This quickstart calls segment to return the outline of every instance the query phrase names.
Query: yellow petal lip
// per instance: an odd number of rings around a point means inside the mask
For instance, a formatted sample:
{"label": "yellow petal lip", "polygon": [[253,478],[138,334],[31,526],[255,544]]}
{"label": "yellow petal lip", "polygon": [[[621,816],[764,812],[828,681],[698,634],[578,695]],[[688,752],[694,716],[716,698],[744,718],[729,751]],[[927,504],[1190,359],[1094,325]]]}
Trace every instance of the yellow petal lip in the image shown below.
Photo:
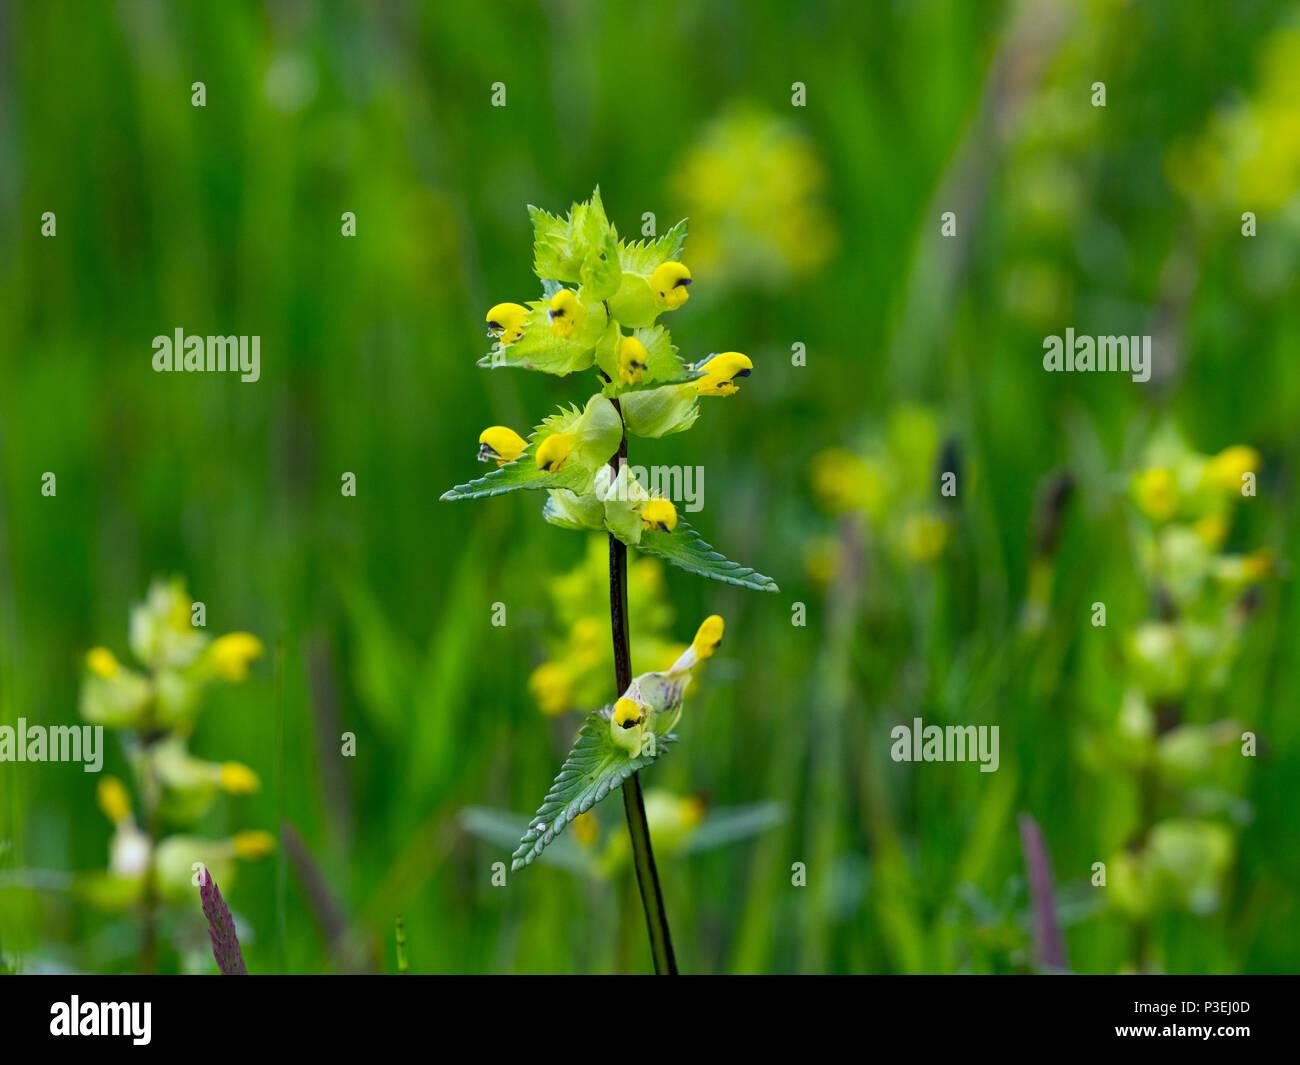
{"label": "yellow petal lip", "polygon": [[665,499],[650,499],[642,508],[640,516],[645,528],[650,529],[658,528],[665,532],[672,532],[678,522],[678,517],[675,506],[669,501]]}
{"label": "yellow petal lip", "polygon": [[112,652],[102,646],[93,648],[86,656],[86,666],[95,674],[105,679],[111,679],[117,674],[121,667]]}
{"label": "yellow petal lip", "polygon": [[515,303],[502,303],[494,306],[487,312],[486,319],[489,337],[499,338],[504,346],[516,341],[523,335],[529,312],[527,308]]}
{"label": "yellow petal lip", "polygon": [[260,790],[260,779],[254,771],[242,763],[234,762],[222,763],[220,770],[220,786],[222,790],[234,794],[252,794]]}
{"label": "yellow petal lip", "polygon": [[633,727],[641,722],[642,716],[640,708],[631,698],[621,697],[616,701],[613,717],[614,723],[620,727],[625,729]]}
{"label": "yellow petal lip", "polygon": [[572,451],[574,444],[574,438],[572,434],[558,433],[544,439],[537,449],[535,458],[538,468],[548,472],[558,472],[563,469]]}
{"label": "yellow petal lip", "polygon": [[256,636],[243,632],[235,632],[220,637],[213,642],[208,651],[214,668],[221,677],[230,683],[239,683],[247,678],[250,663],[263,655],[264,649],[262,642]]}
{"label": "yellow petal lip", "polygon": [[275,839],[270,833],[258,830],[238,832],[232,839],[233,848],[236,856],[242,859],[255,860],[271,854],[275,848]]}
{"label": "yellow petal lip", "polygon": [[634,336],[627,336],[620,341],[617,356],[619,377],[623,382],[633,384],[639,383],[643,379],[648,357],[647,352],[641,341]]}
{"label": "yellow petal lip", "polygon": [[574,292],[568,289],[562,289],[551,298],[549,314],[552,334],[562,338],[567,338],[573,333],[582,310],[581,306]]}
{"label": "yellow petal lip", "polygon": [[480,461],[494,461],[500,466],[517,460],[527,447],[526,441],[511,429],[504,426],[493,426],[484,430],[479,437],[480,448],[479,455]]}
{"label": "yellow petal lip", "polygon": [[1154,468],[1142,471],[1135,476],[1133,483],[1133,493],[1139,508],[1150,517],[1157,520],[1165,520],[1173,516],[1178,506],[1178,495],[1176,482],[1171,471],[1164,468]]}
{"label": "yellow petal lip", "polygon": [[721,643],[724,629],[724,619],[718,615],[711,615],[700,625],[691,646],[699,660],[710,657]]}
{"label": "yellow petal lip", "polygon": [[130,798],[124,785],[117,777],[109,776],[102,779],[97,786],[97,800],[101,809],[110,822],[116,824],[130,816],[131,812]]}
{"label": "yellow petal lip", "polygon": [[650,284],[656,304],[671,309],[679,308],[689,297],[688,286],[692,283],[689,269],[682,263],[670,260],[660,265],[651,275]]}
{"label": "yellow petal lip", "polygon": [[752,359],[740,352],[726,352],[714,356],[702,364],[704,376],[696,380],[695,385],[698,394],[712,396],[726,396],[739,391],[734,379],[750,376],[753,366]]}

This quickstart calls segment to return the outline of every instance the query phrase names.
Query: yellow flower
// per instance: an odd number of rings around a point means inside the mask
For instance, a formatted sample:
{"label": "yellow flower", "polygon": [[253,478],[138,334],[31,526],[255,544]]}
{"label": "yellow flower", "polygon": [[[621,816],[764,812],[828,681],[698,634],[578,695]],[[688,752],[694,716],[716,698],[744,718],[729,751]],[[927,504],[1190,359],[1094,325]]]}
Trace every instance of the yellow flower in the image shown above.
{"label": "yellow flower", "polygon": [[504,346],[513,343],[522,337],[526,326],[529,312],[526,307],[513,303],[502,303],[491,307],[486,316],[489,337],[500,338],[500,343]]}
{"label": "yellow flower", "polygon": [[591,813],[582,813],[577,816],[571,824],[577,841],[581,846],[590,847],[595,843],[599,835],[599,823]]}
{"label": "yellow flower", "polygon": [[1271,549],[1263,548],[1250,553],[1243,558],[1243,575],[1247,581],[1259,581],[1268,576],[1273,572],[1276,560]]}
{"label": "yellow flower", "polygon": [[526,448],[526,441],[511,429],[503,426],[492,426],[482,432],[479,438],[480,447],[479,454],[480,461],[495,461],[499,467],[518,459]]}
{"label": "yellow flower", "polygon": [[256,860],[271,854],[275,848],[275,839],[270,833],[258,830],[238,832],[232,840],[235,855],[241,859],[250,860]]}
{"label": "yellow flower", "polygon": [[645,716],[640,706],[633,699],[622,697],[617,700],[611,719],[611,737],[616,744],[628,750],[632,758],[637,757],[640,753],[644,728]]}
{"label": "yellow flower", "polygon": [[883,495],[883,484],[878,471],[859,456],[843,447],[830,447],[819,452],[813,458],[810,471],[813,491],[823,506],[832,513],[840,513],[847,510],[865,508]]}
{"label": "yellow flower", "polygon": [[641,519],[646,529],[658,528],[666,532],[672,532],[676,525],[678,520],[675,506],[669,501],[664,499],[651,499],[643,507],[641,511]]}
{"label": "yellow flower", "polygon": [[558,338],[569,338],[573,332],[583,309],[574,292],[568,289],[562,289],[551,299],[549,314],[551,322],[551,333]]}
{"label": "yellow flower", "polygon": [[660,265],[650,277],[650,285],[657,305],[670,309],[676,309],[686,302],[689,297],[688,287],[691,283],[691,272],[683,263],[669,260]]}
{"label": "yellow flower", "polygon": [[901,541],[904,552],[913,561],[924,563],[932,561],[942,552],[947,540],[947,527],[941,519],[931,514],[915,514],[908,517],[902,526]]}
{"label": "yellow flower", "polygon": [[121,667],[113,654],[105,647],[95,647],[87,654],[86,665],[95,674],[105,679],[111,679],[117,674]]}
{"label": "yellow flower", "polygon": [[1205,515],[1197,520],[1194,525],[1194,530],[1203,543],[1212,550],[1217,550],[1223,543],[1226,538],[1228,530],[1228,523],[1224,515],[1215,513]]}
{"label": "yellow flower", "polygon": [[529,690],[542,712],[550,716],[556,716],[565,712],[574,704],[573,679],[569,670],[559,663],[547,662],[537,667],[530,676],[528,683]]}
{"label": "yellow flower", "polygon": [[215,640],[209,649],[212,663],[217,673],[225,680],[232,683],[239,683],[247,678],[251,661],[261,657],[264,651],[262,642],[253,635],[241,631],[222,636]]}
{"label": "yellow flower", "polygon": [[537,466],[544,471],[555,472],[562,470],[573,448],[575,439],[573,435],[566,433],[556,433],[544,439],[537,449],[535,457]]}
{"label": "yellow flower", "polygon": [[97,803],[110,822],[116,824],[131,816],[131,803],[127,790],[121,781],[113,776],[108,776],[100,780],[97,786]]}
{"label": "yellow flower", "polygon": [[260,780],[256,773],[248,767],[240,763],[234,762],[226,762],[220,766],[220,785],[221,789],[232,794],[251,794],[257,792],[260,788]]}
{"label": "yellow flower", "polygon": [[710,657],[721,643],[724,629],[724,621],[722,617],[717,615],[711,615],[700,625],[692,643],[692,648],[697,659],[702,660]]}
{"label": "yellow flower", "polygon": [[1135,500],[1140,509],[1148,516],[1156,520],[1166,520],[1172,516],[1176,510],[1178,501],[1176,485],[1173,475],[1170,470],[1163,468],[1155,468],[1139,472],[1134,478],[1132,488]]}
{"label": "yellow flower", "polygon": [[726,352],[715,356],[702,365],[706,375],[694,381],[697,394],[708,396],[728,396],[738,391],[738,387],[734,382],[734,378],[750,376],[753,365],[748,356],[738,352]]}
{"label": "yellow flower", "polygon": [[693,829],[701,823],[707,811],[707,803],[703,797],[698,795],[691,795],[682,800],[682,819],[684,826],[688,831]]}
{"label": "yellow flower", "polygon": [[633,336],[627,336],[620,341],[617,356],[619,377],[624,383],[635,384],[642,380],[647,362],[647,352],[640,340]]}
{"label": "yellow flower", "polygon": [[1262,464],[1262,459],[1258,451],[1246,445],[1236,445],[1227,448],[1211,459],[1207,465],[1205,475],[1210,484],[1226,492],[1240,492],[1242,485],[1242,479],[1245,474],[1257,472]]}

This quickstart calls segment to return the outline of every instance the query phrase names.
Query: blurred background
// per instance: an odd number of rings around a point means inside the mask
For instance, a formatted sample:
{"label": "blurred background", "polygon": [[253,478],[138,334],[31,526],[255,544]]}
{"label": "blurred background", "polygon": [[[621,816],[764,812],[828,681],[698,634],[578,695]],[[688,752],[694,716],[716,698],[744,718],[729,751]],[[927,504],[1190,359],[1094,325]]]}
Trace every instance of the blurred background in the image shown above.
{"label": "blurred background", "polygon": [[[644,561],[633,572],[634,668],[652,668],[710,612],[726,616],[728,637],[688,703],[672,753],[644,774],[677,956],[684,972],[1294,972],[1300,741],[1294,580],[1300,320],[1300,8],[1294,2],[784,3],[71,3],[0,3],[0,724],[75,724],[95,675],[85,656],[99,645],[136,670],[127,620],[156,577],[184,579],[172,603],[204,602],[208,633],[251,632],[266,648],[241,682],[205,684],[187,745],[191,758],[247,766],[261,787],[223,785],[172,826],[226,855],[238,833],[269,832],[275,847],[246,845],[221,882],[252,972],[395,971],[399,913],[411,972],[647,972],[651,964],[617,796],[539,864],[492,884],[590,707],[613,698],[599,542],[542,523],[540,494],[440,503],[441,492],[475,475],[478,432],[498,422],[522,430],[593,391],[591,380],[477,368],[489,305],[537,298],[527,203],[561,213],[596,187],[624,237],[690,217],[691,301],[665,323],[685,358],[739,349],[756,364],[740,395],[710,405],[691,434],[634,443],[634,463],[705,466],[705,508],[691,522],[726,555],[776,578],[780,595],[752,593]],[[127,730],[108,730],[104,773],[124,782],[125,799],[76,765],[0,763],[0,968],[10,971],[215,972],[196,889],[150,903],[103,888],[142,804]],[[1042,371],[1043,337],[1148,333],[1157,351],[1152,381]],[[261,336],[261,380],[152,372],[152,338],[173,332]],[[890,729],[912,722],[1000,726],[1000,768],[892,761]],[[1234,499],[1237,466],[1259,474],[1255,498]],[[940,473],[957,472],[956,496],[940,496]]]}

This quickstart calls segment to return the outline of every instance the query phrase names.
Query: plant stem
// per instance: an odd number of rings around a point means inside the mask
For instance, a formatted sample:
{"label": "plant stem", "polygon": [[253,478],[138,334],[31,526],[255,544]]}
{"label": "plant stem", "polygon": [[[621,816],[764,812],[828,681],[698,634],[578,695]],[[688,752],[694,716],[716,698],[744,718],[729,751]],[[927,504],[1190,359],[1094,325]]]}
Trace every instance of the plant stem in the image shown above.
{"label": "plant stem", "polygon": [[[636,874],[646,919],[656,975],[677,975],[677,969],[666,912],[652,848],[639,774],[634,772],[624,783],[622,788]],[[632,681],[627,596],[627,549],[625,544],[610,533],[609,550],[611,624],[617,692],[621,695]],[[627,459],[627,439],[625,431],[617,455],[611,464],[617,473],[620,463]]]}

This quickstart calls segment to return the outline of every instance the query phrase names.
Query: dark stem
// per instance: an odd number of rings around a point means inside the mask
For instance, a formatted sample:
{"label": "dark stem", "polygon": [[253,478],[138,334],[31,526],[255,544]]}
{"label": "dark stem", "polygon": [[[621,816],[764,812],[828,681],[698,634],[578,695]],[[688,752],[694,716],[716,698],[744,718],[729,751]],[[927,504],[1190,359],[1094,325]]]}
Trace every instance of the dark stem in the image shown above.
{"label": "dark stem", "polygon": [[[656,975],[677,975],[677,969],[666,912],[652,848],[639,774],[634,772],[624,783],[622,788],[636,874],[646,919]],[[611,624],[617,692],[620,696],[632,682],[632,671],[630,658],[627,583],[627,547],[610,533],[609,553]],[[611,464],[617,472],[627,455],[627,440],[625,432],[615,459]]]}

